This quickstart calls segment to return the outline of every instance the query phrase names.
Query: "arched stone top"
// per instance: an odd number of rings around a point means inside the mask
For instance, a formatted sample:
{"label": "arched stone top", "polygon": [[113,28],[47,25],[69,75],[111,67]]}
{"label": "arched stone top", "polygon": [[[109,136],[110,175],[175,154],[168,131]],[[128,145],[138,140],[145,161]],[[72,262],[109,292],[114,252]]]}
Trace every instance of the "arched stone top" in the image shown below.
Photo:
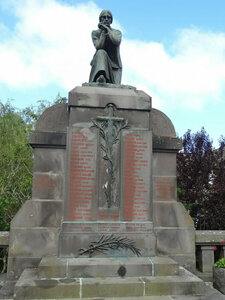
{"label": "arched stone top", "polygon": [[162,112],[161,111],[154,108],[151,110],[150,117],[150,129],[152,130],[153,134],[153,135],[160,136],[176,137],[176,134],[175,129],[170,119]]}
{"label": "arched stone top", "polygon": [[63,103],[61,104],[56,104],[46,109],[40,117],[37,122],[36,127],[36,131],[41,132],[65,132],[68,125],[68,117],[67,104]]}

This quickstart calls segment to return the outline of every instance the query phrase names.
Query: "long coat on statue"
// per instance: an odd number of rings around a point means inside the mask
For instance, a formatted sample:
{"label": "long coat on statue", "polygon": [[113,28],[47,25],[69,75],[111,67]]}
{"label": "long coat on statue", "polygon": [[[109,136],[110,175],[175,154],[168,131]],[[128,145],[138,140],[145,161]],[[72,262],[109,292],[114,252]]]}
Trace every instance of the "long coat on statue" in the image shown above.
{"label": "long coat on statue", "polygon": [[[92,69],[90,75],[89,82],[95,82],[100,74],[104,74],[105,78],[106,78],[106,82],[116,84],[121,84],[122,66],[120,55],[120,46],[122,35],[119,30],[111,29],[111,33],[110,37],[105,34],[102,30],[99,29],[92,31],[92,40],[95,47],[96,48],[96,52],[91,62]],[[102,39],[104,43],[100,43],[100,39],[101,35],[106,36]]]}

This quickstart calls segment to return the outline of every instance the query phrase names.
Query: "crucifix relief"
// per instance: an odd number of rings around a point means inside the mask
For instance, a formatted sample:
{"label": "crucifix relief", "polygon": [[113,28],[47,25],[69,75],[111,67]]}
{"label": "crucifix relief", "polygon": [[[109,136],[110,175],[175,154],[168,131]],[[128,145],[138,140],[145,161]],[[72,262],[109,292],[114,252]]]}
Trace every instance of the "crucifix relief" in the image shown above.
{"label": "crucifix relief", "polygon": [[113,147],[119,140],[119,135],[121,130],[128,127],[128,121],[125,119],[114,115],[114,112],[116,109],[115,105],[109,103],[107,106],[108,115],[104,116],[99,116],[94,120],[92,120],[93,126],[99,129],[99,133],[101,138],[100,146],[102,151],[102,157],[105,161],[106,172],[107,176],[106,180],[103,186],[105,196],[107,205],[107,208],[111,208],[113,205],[118,206],[118,204],[113,198],[113,190],[115,179],[115,161],[116,157],[114,157],[113,152]]}

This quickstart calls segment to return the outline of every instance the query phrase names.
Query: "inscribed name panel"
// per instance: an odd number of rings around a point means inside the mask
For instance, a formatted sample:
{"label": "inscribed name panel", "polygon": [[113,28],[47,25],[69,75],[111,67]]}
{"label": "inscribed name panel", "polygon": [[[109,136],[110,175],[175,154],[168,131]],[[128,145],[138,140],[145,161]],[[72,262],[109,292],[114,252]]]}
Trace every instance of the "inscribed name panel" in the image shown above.
{"label": "inscribed name panel", "polygon": [[151,220],[150,206],[151,194],[151,168],[152,146],[152,141],[151,132],[146,130],[125,130],[122,132],[121,147],[121,155],[122,159],[121,162],[122,166],[121,169],[122,187],[121,191],[122,211],[122,216],[123,220],[128,221],[142,222]]}
{"label": "inscribed name panel", "polygon": [[66,195],[67,193],[67,202],[65,206],[65,220],[72,221],[90,221],[95,219],[97,200],[97,179],[96,172],[97,150],[97,134],[88,127],[78,127],[74,126],[70,129],[68,145],[68,178]]}

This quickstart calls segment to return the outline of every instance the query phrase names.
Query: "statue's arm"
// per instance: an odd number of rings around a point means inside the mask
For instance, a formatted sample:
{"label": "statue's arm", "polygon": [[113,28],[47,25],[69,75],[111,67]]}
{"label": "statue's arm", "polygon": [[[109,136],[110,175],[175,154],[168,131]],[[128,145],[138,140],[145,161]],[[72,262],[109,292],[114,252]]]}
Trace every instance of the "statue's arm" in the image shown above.
{"label": "statue's arm", "polygon": [[104,49],[106,36],[106,32],[105,34],[102,30],[99,37],[98,35],[97,35],[95,31],[93,31],[92,34],[92,40],[95,47],[97,49],[95,50]]}
{"label": "statue's arm", "polygon": [[111,29],[111,27],[108,31],[108,35],[113,44],[117,46],[121,43],[122,35],[120,31],[119,30]]}

